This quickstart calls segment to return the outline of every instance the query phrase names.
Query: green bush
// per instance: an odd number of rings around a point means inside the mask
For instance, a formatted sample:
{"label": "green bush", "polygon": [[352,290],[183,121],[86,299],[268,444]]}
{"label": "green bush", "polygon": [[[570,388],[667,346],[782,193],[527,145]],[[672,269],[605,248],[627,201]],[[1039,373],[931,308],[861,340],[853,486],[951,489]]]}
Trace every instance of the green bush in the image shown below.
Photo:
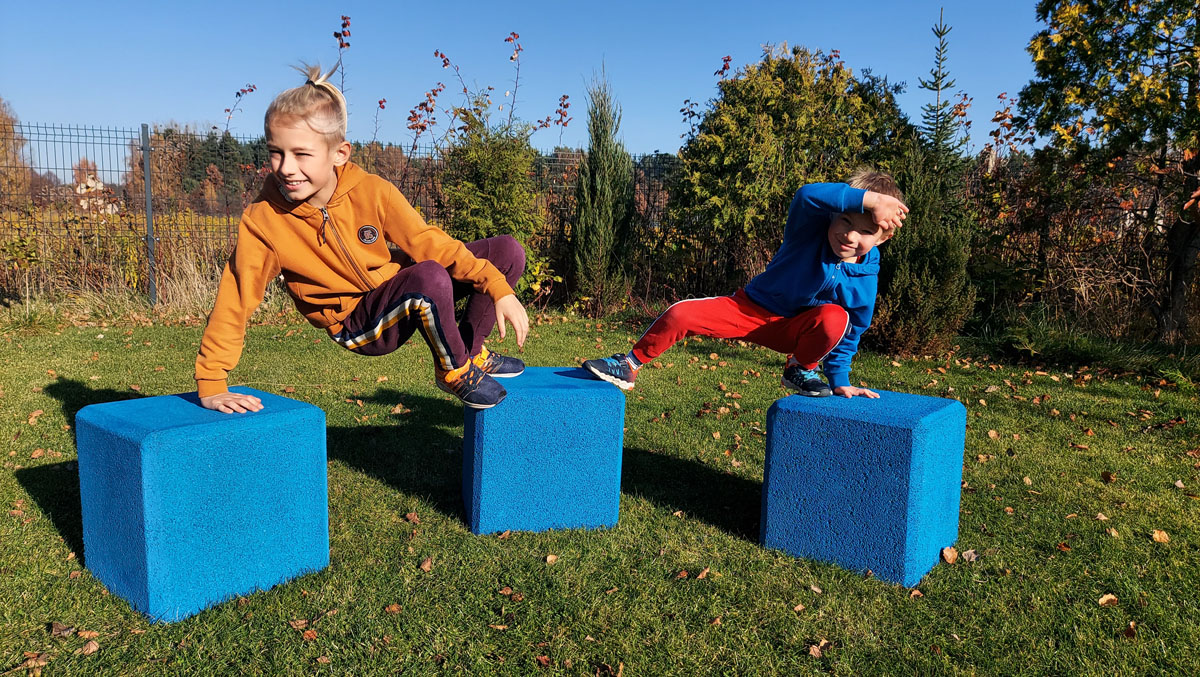
{"label": "green bush", "polygon": [[780,244],[790,199],[802,184],[844,180],[857,165],[867,162],[885,166],[896,140],[911,127],[894,102],[896,88],[868,74],[856,78],[835,53],[767,47],[761,60],[720,81],[718,96],[703,113],[687,113],[700,120],[680,153],[682,168],[672,188],[668,217],[674,232],[662,245],[672,260],[667,270],[679,271],[673,282],[680,291],[694,293],[728,292],[761,271]]}

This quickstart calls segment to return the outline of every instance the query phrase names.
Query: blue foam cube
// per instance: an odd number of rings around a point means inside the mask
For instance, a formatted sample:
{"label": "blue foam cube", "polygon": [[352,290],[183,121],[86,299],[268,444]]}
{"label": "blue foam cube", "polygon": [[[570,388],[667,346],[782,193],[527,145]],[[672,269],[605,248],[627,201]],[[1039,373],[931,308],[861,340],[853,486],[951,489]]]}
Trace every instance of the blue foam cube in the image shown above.
{"label": "blue foam cube", "polygon": [[956,400],[882,391],[879,399],[789,396],[774,402],[767,414],[767,444],[761,519],[762,545],[798,556],[832,562],[857,571],[870,570],[880,579],[913,587],[938,561],[940,550],[957,540],[966,417],[966,408]]}
{"label": "blue foam cube", "polygon": [[468,524],[475,534],[509,530],[532,531],[567,528],[613,527],[618,522],[625,397],[615,386],[595,379],[582,368],[527,368],[521,376],[501,381],[509,394],[501,404],[486,410],[465,409],[463,469],[463,492]]}
{"label": "blue foam cube", "polygon": [[87,406],[77,413],[76,424],[85,564],[108,589],[154,621],[178,621],[228,598],[273,586],[301,574],[322,569],[329,564],[328,498],[324,412],[316,406],[247,388],[232,389],[261,398],[264,408],[259,413],[227,414],[201,408],[195,394],[150,397]]}

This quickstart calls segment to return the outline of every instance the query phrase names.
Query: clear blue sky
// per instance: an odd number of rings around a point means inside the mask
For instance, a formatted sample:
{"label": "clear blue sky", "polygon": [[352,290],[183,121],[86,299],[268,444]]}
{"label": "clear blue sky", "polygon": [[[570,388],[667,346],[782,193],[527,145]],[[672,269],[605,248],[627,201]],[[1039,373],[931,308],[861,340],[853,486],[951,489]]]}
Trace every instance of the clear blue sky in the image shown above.
{"label": "clear blue sky", "polygon": [[[1025,46],[1038,28],[1032,2],[887,2],[729,1],[576,3],[570,2],[237,2],[186,3],[164,2],[57,3],[4,1],[0,14],[6,33],[0,44],[0,97],[8,101],[21,121],[131,127],[143,122],[188,124],[205,130],[225,123],[223,111],[247,82],[257,85],[231,123],[234,133],[258,135],[266,106],[276,93],[303,80],[288,67],[302,60],[333,64],[338,52],[332,34],[344,13],[352,18],[350,45],[345,57],[351,139],[366,140],[373,136],[375,101],[386,97],[389,106],[380,114],[379,140],[408,144],[407,113],[438,80],[448,85],[442,104],[458,103],[451,74],[432,53],[440,49],[460,66],[469,84],[511,89],[513,72],[504,36],[517,30],[523,49],[517,115],[528,120],[552,114],[560,94],[569,94],[575,119],[560,138],[564,146],[586,144],[585,87],[603,63],[623,111],[622,137],[632,152],[677,151],[686,128],[678,111],[685,99],[706,101],[716,94],[714,72],[727,54],[735,67],[756,61],[765,42],[838,50],[856,73],[865,67],[909,86],[900,106],[915,120],[930,96],[916,84],[931,68],[935,42],[930,30],[942,6],[951,25],[950,68],[959,89],[974,97],[974,148],[981,146],[1000,91],[1015,95],[1033,74]],[[547,150],[560,142],[557,127],[535,133],[533,145]]]}

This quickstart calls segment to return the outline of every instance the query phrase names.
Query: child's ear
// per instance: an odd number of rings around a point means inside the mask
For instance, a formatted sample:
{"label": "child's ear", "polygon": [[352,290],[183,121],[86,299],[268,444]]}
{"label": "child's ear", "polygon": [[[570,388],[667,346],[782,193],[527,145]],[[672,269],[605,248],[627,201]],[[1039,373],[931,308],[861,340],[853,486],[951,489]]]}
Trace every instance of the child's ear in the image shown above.
{"label": "child's ear", "polygon": [[333,148],[333,161],[335,166],[340,166],[345,164],[350,158],[352,150],[351,144],[347,141],[342,141]]}

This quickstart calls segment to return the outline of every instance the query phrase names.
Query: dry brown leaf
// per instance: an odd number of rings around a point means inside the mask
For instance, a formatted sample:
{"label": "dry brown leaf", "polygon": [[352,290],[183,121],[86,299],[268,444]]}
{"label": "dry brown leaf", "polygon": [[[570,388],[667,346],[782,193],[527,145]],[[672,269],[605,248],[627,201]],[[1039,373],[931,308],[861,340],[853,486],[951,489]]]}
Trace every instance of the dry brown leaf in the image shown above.
{"label": "dry brown leaf", "polygon": [[1169,535],[1165,531],[1161,530],[1153,530],[1151,536],[1153,541],[1155,542],[1164,544],[1170,541]]}
{"label": "dry brown leaf", "polygon": [[427,557],[420,563],[419,567],[422,571],[429,572],[433,569],[432,557]]}
{"label": "dry brown leaf", "polygon": [[954,564],[958,558],[958,551],[952,547],[946,547],[941,550],[941,558],[948,564]]}
{"label": "dry brown leaf", "polygon": [[30,413],[28,417],[27,421],[29,425],[34,425],[37,423],[37,419],[45,412],[41,408]]}
{"label": "dry brown leaf", "polygon": [[306,641],[314,641],[317,637],[317,633],[315,629],[309,628],[302,633],[302,638]]}
{"label": "dry brown leaf", "polygon": [[51,623],[51,633],[52,637],[66,637],[76,633],[76,628],[72,626],[68,626],[62,623],[56,621]]}
{"label": "dry brown leaf", "polygon": [[991,429],[992,430],[988,430],[987,434],[989,438],[994,439],[999,439],[999,434],[997,430]]}
{"label": "dry brown leaf", "polygon": [[961,554],[962,559],[966,562],[973,562],[978,559],[978,555],[974,549],[970,549],[965,551]]}
{"label": "dry brown leaf", "polygon": [[1023,477],[1023,483],[1026,485],[1032,485],[1032,480],[1028,476],[1024,476],[1026,477]]}
{"label": "dry brown leaf", "polygon": [[721,437],[721,435],[719,431],[713,431],[712,433],[712,437],[719,440]]}
{"label": "dry brown leaf", "polygon": [[505,530],[505,531],[500,534],[499,534],[497,538],[503,540],[510,538],[511,534],[511,530]]}
{"label": "dry brown leaf", "polygon": [[421,522],[417,513],[415,512],[410,512],[405,515],[406,521],[413,524],[420,524]]}
{"label": "dry brown leaf", "polygon": [[382,375],[377,377],[376,381],[377,383],[381,383],[385,382],[389,380],[388,376],[384,375]]}
{"label": "dry brown leaf", "polygon": [[138,392],[142,391],[141,390],[141,386],[137,384],[132,384],[129,386],[131,390]]}
{"label": "dry brown leaf", "polygon": [[331,659],[324,655],[321,655],[316,660],[317,662],[323,664],[331,664]]}
{"label": "dry brown leaf", "polygon": [[559,557],[554,554],[548,554],[545,558],[545,562],[550,565],[554,564],[558,561]]}
{"label": "dry brown leaf", "polygon": [[85,655],[83,656],[91,655],[99,651],[100,647],[98,643],[94,640],[90,640],[85,645],[74,652],[77,655]]}
{"label": "dry brown leaf", "polygon": [[718,626],[722,625],[722,621],[721,617],[718,616],[713,619],[708,624],[714,626]]}
{"label": "dry brown leaf", "polygon": [[681,570],[675,575],[674,579],[685,579],[689,576],[689,572],[686,570]]}
{"label": "dry brown leaf", "polygon": [[506,596],[512,596],[513,592],[512,588],[508,586],[504,586],[499,590],[499,594]]}
{"label": "dry brown leaf", "polygon": [[507,630],[508,626],[507,625],[503,625],[489,624],[488,627],[497,630]]}
{"label": "dry brown leaf", "polygon": [[1119,538],[1119,532],[1114,528],[1110,528],[1105,531],[1112,537],[1115,538]]}
{"label": "dry brown leaf", "polygon": [[284,393],[295,393],[296,391],[295,387],[293,386],[286,386],[282,389]]}
{"label": "dry brown leaf", "polygon": [[1057,549],[1064,552],[1067,552],[1071,550],[1070,546],[1063,542],[1061,542],[1056,545]]}
{"label": "dry brown leaf", "polygon": [[710,571],[710,567],[704,567],[696,576],[697,579],[705,579]]}
{"label": "dry brown leaf", "polygon": [[795,612],[799,612],[803,611],[806,607],[803,603],[799,603],[794,606],[792,610]]}
{"label": "dry brown leaf", "polygon": [[36,459],[40,458],[44,455],[45,451],[39,448],[30,453],[30,459]]}
{"label": "dry brown leaf", "polygon": [[1174,482],[1174,486],[1179,489],[1183,489],[1186,488],[1184,484],[1181,480],[1177,480]]}
{"label": "dry brown leaf", "polygon": [[306,619],[299,619],[297,620],[290,620],[288,623],[291,628],[295,630],[303,630],[307,628],[309,621]]}
{"label": "dry brown leaf", "polygon": [[813,584],[814,585],[810,585],[810,590],[815,593],[818,594],[823,594],[823,590],[819,587],[817,585]]}
{"label": "dry brown leaf", "polygon": [[1110,471],[1102,471],[1101,476],[1102,481],[1107,484],[1110,484],[1116,481],[1117,477],[1115,474]]}
{"label": "dry brown leaf", "polygon": [[97,631],[79,630],[76,634],[81,638],[86,639],[93,639],[99,636],[100,633]]}
{"label": "dry brown leaf", "polygon": [[918,589],[913,588],[909,594],[909,598],[919,598],[924,597],[923,593]]}
{"label": "dry brown leaf", "polygon": [[1106,593],[1099,598],[1098,603],[1101,607],[1111,607],[1118,606],[1119,602],[1117,597],[1112,594]]}
{"label": "dry brown leaf", "polygon": [[398,614],[401,610],[401,606],[397,603],[393,603],[385,607],[385,611],[390,614]]}
{"label": "dry brown leaf", "polygon": [[549,657],[545,655],[537,655],[536,660],[540,667],[549,667],[550,663]]}

